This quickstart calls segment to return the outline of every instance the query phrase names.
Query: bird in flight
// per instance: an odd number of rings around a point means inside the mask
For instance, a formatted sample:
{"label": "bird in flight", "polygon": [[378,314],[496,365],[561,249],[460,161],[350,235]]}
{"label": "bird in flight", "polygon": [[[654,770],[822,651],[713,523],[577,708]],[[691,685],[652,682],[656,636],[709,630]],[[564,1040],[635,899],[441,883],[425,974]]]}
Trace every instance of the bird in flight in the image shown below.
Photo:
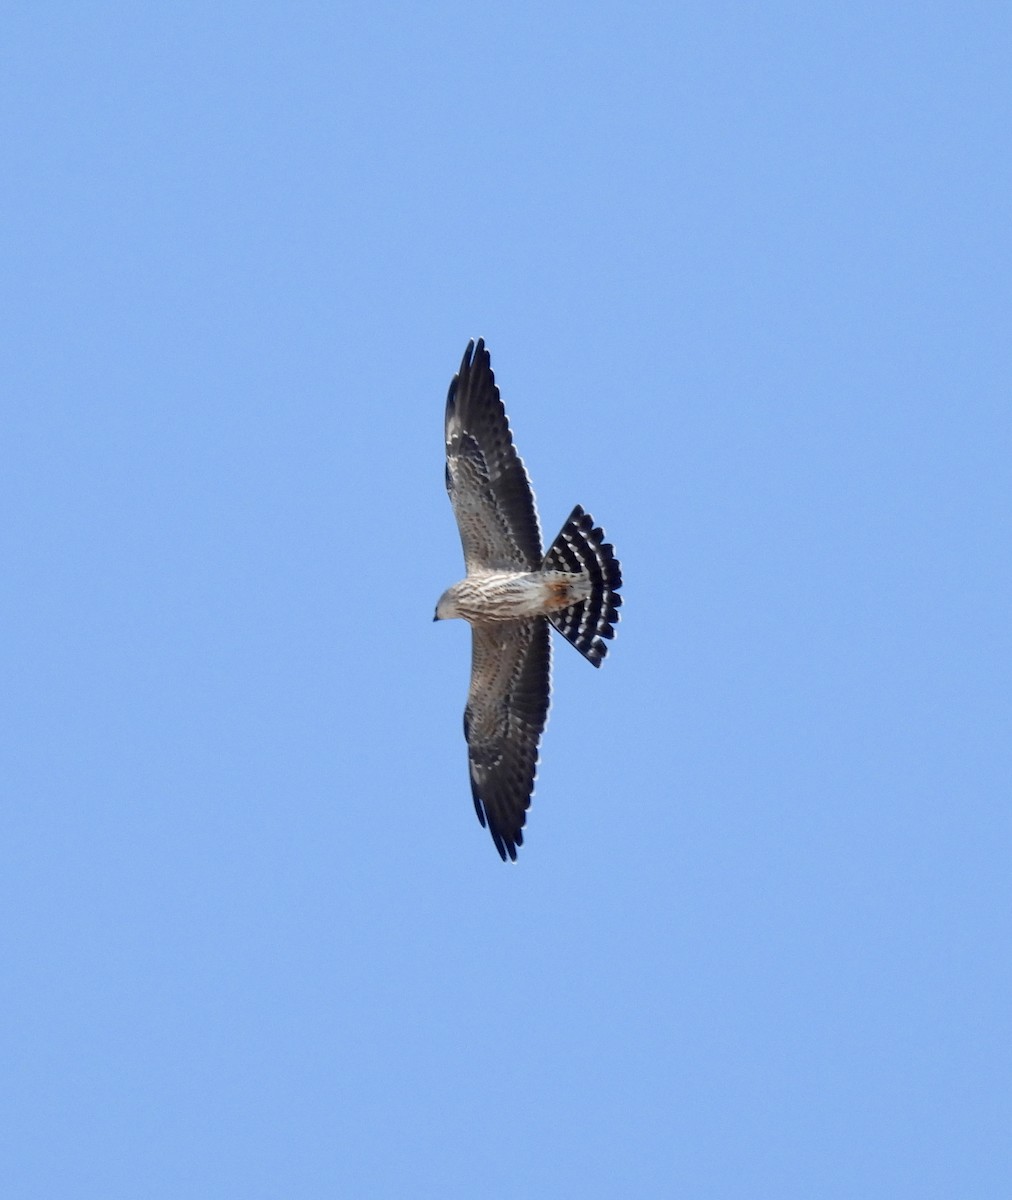
{"label": "bird in flight", "polygon": [[437,603],[434,620],[463,617],[472,627],[472,670],[464,720],[473,801],[480,824],[488,827],[500,858],[515,861],[534,785],[540,738],[546,722],[550,697],[550,624],[596,668],[605,656],[622,601],[620,565],[602,531],[580,505],[575,507],[547,552],[543,553],[535,499],[523,462],[516,451],[484,341],[468,342],[460,367],[449,388],[445,414],[446,484],[463,543],[466,577],[446,590]]}

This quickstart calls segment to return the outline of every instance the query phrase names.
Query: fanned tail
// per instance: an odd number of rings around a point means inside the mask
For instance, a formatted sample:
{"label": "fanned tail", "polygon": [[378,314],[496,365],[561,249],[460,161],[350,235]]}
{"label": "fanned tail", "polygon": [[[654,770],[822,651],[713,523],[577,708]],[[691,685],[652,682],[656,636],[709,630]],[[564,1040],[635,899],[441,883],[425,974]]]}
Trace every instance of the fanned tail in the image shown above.
{"label": "fanned tail", "polygon": [[614,622],[618,621],[618,610],[623,598],[617,593],[622,583],[621,569],[612,545],[604,541],[604,531],[595,525],[592,517],[579,504],[573,511],[545,556],[543,570],[586,574],[590,582],[590,596],[568,607],[549,613],[549,619],[562,636],[570,642],[595,666],[599,666],[607,652],[605,640],[615,637]]}

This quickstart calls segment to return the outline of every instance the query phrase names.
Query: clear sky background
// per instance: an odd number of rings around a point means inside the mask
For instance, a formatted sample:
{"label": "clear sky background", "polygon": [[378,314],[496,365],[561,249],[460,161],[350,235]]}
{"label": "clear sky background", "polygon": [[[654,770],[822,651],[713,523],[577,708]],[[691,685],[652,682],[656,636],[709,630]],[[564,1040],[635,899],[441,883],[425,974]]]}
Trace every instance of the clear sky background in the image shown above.
{"label": "clear sky background", "polygon": [[[674,4],[9,4],[1,29],[2,715],[0,777],[0,1175],[7,1198],[420,1197],[987,1198],[1012,1195],[1012,18],[1003,4]],[[505,866],[472,812],[461,723],[470,658],[467,626],[431,623],[436,597],[463,569],[443,480],[442,419],[446,388],[470,336],[486,339],[549,537],[579,501],[605,526],[624,563],[626,607],[613,653],[598,673],[557,638],[554,700],[525,847]]]}

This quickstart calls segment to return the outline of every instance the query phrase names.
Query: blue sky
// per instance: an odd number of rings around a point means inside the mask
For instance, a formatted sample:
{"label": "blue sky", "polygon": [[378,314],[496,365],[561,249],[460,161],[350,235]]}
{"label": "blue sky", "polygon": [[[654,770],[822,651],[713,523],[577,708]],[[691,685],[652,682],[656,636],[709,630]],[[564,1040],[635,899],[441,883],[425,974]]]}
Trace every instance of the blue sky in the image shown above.
{"label": "blue sky", "polygon": [[[863,1197],[998,1197],[1011,1189],[1012,793],[1012,338],[1012,19],[996,5],[307,5],[14,5],[2,36],[2,592],[0,1171],[9,1197]],[[579,501],[604,524],[624,563],[626,605],[615,649],[599,673],[557,640],[554,702],[519,864],[505,867],[472,813],[461,728],[470,646],[463,623],[431,624],[434,600],[463,570],[442,476],[442,403],[468,337],[485,336],[548,536]]]}

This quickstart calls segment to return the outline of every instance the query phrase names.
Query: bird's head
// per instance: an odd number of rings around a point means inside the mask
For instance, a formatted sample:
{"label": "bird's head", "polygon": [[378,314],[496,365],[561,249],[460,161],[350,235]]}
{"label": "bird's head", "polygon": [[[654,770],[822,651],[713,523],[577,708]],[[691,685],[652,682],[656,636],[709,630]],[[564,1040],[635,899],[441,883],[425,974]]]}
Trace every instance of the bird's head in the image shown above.
{"label": "bird's head", "polygon": [[436,621],[446,619],[454,618],[459,616],[456,599],[455,588],[451,587],[444,592],[437,603],[433,620]]}

